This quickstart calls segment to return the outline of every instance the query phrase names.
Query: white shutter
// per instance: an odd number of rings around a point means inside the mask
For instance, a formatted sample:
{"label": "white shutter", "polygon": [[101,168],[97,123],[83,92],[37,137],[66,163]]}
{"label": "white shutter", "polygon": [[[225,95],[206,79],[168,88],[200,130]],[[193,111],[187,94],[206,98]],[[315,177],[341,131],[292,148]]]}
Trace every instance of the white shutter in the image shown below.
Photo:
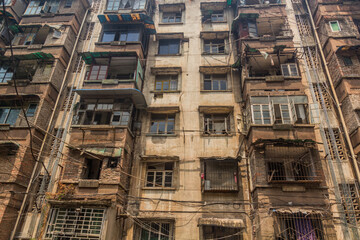
{"label": "white shutter", "polygon": [[289,111],[290,109],[291,122],[294,124],[297,120],[296,110],[295,105],[293,99],[292,101],[291,99],[289,104],[290,106]]}

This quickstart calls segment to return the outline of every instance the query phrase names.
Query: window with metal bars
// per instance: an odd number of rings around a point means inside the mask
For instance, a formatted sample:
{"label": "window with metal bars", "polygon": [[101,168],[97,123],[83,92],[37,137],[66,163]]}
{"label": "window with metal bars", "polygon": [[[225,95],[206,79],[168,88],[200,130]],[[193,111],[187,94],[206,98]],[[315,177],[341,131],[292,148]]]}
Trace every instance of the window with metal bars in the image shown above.
{"label": "window with metal bars", "polygon": [[225,192],[230,191],[238,191],[238,166],[236,160],[220,160],[213,159],[209,160],[205,160],[202,165],[202,171],[201,175],[202,185],[202,190],[206,192],[207,191],[221,191]]}
{"label": "window with metal bars", "polygon": [[105,209],[101,208],[67,208],[54,207],[50,211],[44,239],[47,240],[63,239],[70,240],[98,240],[102,239],[101,237],[105,216]]}
{"label": "window with metal bars", "polygon": [[163,188],[172,187],[173,185],[173,177],[174,163],[172,162],[167,162],[163,163],[159,162],[156,162],[152,163],[147,163],[146,176],[146,182],[145,186],[148,187],[165,187]]}
{"label": "window with metal bars", "polygon": [[300,213],[275,213],[275,240],[309,239],[323,240],[327,239],[324,230],[324,226],[322,222],[323,216],[320,214],[309,214],[298,212]]}
{"label": "window with metal bars", "polygon": [[[342,199],[344,209],[348,224],[352,222],[350,218],[353,216],[355,217],[357,223],[360,223],[360,200],[359,187],[358,183],[354,183],[356,184],[343,184],[346,185],[340,184],[339,185],[340,191]],[[347,206],[346,202],[351,202],[353,206],[353,210]],[[347,191],[344,191],[344,187],[347,187],[349,191],[349,195],[345,193]]]}
{"label": "window with metal bars", "polygon": [[174,225],[172,222],[158,221],[155,222],[151,221],[142,221],[142,224],[137,226],[137,228],[134,239],[139,240],[168,240],[173,239]]}

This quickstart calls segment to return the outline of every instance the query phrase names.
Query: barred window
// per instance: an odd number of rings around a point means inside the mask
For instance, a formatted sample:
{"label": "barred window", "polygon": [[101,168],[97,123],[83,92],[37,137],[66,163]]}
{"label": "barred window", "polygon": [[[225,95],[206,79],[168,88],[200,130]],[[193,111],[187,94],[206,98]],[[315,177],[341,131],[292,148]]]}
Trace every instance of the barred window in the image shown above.
{"label": "barred window", "polygon": [[100,240],[104,221],[105,213],[105,209],[101,208],[79,208],[51,208],[48,219],[48,223],[44,240],[59,239],[96,240]]}
{"label": "barred window", "polygon": [[144,222],[139,226],[138,227],[138,231],[136,234],[134,239],[139,240],[167,240],[174,239],[173,236],[173,227],[174,227],[173,223],[169,222],[152,222],[148,221],[150,222]]}

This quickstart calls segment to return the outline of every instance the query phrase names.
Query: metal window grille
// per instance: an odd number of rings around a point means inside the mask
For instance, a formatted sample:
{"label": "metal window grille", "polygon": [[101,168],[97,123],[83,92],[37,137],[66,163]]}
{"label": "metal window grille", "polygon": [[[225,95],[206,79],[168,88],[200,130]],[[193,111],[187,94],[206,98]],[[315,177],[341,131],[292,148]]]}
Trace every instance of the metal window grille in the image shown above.
{"label": "metal window grille", "polygon": [[173,224],[168,222],[145,222],[140,226],[140,235],[135,237],[136,240],[168,240],[173,239]]}
{"label": "metal window grille", "polygon": [[321,181],[320,174],[316,167],[311,151],[306,147],[283,147],[267,146],[265,153],[265,159],[267,171],[267,178],[269,183],[293,182],[306,183],[315,183]]}
{"label": "metal window grille", "polygon": [[275,224],[274,223],[275,229],[275,239],[281,240],[300,239],[312,239],[323,240],[328,239],[325,233],[324,229],[324,225],[322,222],[323,216],[319,214],[305,214],[300,212],[298,213],[276,213]]}
{"label": "metal window grille", "polygon": [[203,190],[206,191],[238,191],[238,171],[237,162],[235,161],[224,160],[220,161],[213,159],[215,160],[210,160],[204,161],[203,166],[203,173],[201,174]]}
{"label": "metal window grille", "polygon": [[103,226],[105,213],[105,209],[99,208],[52,208],[49,214],[48,223],[44,240],[56,239],[77,240],[100,240]]}

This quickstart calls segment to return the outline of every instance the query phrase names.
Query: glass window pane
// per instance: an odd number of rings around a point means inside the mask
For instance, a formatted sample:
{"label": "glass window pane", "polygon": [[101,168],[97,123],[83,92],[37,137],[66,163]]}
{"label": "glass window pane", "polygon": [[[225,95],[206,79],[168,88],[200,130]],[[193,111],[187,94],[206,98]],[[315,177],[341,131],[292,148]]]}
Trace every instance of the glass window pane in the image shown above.
{"label": "glass window pane", "polygon": [[155,86],[155,90],[160,91],[162,90],[162,82],[161,81],[157,81]]}
{"label": "glass window pane", "polygon": [[20,112],[20,109],[16,109],[18,108],[14,109],[11,109],[7,118],[6,123],[12,125],[14,125],[15,124],[17,119]]}
{"label": "glass window pane", "polygon": [[337,32],[340,31],[340,27],[338,21],[334,21],[330,22],[331,27],[333,32]]}
{"label": "glass window pane", "polygon": [[168,91],[169,89],[169,82],[168,81],[164,81],[163,84],[163,89],[164,91]]}
{"label": "glass window pane", "polygon": [[227,90],[227,81],[223,80],[221,81],[220,82],[220,90]]}
{"label": "glass window pane", "polygon": [[147,179],[146,186],[149,187],[153,187],[154,185],[154,172],[148,172],[147,175]]}
{"label": "glass window pane", "polygon": [[140,33],[139,32],[131,31],[133,32],[129,32],[127,37],[127,41],[139,41],[139,37]]}
{"label": "glass window pane", "polygon": [[169,54],[169,49],[168,45],[160,40],[159,47],[159,54],[160,54],[164,55]]}
{"label": "glass window pane", "polygon": [[204,83],[204,90],[211,90],[212,89],[211,86],[211,80],[205,80]]}
{"label": "glass window pane", "polygon": [[155,172],[155,185],[156,187],[160,187],[162,186],[163,176],[163,172]]}
{"label": "glass window pane", "polygon": [[171,80],[170,89],[171,90],[175,91],[176,89],[177,91],[177,87],[178,83],[177,80]]}
{"label": "glass window pane", "polygon": [[178,42],[174,42],[170,44],[169,47],[169,54],[178,54],[179,52],[179,44]]}
{"label": "glass window pane", "polygon": [[167,133],[170,134],[174,133],[174,122],[171,121],[167,123]]}
{"label": "glass window pane", "polygon": [[157,122],[153,122],[151,123],[150,132],[153,133],[157,133],[157,129],[158,123]]}
{"label": "glass window pane", "polygon": [[165,175],[165,184],[164,182],[165,187],[171,187],[172,185],[172,172],[166,172]]}
{"label": "glass window pane", "polygon": [[213,90],[220,90],[219,87],[219,81],[217,80],[213,80],[212,89]]}
{"label": "glass window pane", "polygon": [[158,132],[160,134],[165,133],[165,122],[159,122],[158,125],[159,125]]}
{"label": "glass window pane", "polygon": [[26,111],[27,116],[34,116],[37,106],[37,104],[35,103],[33,103],[29,105],[27,112]]}
{"label": "glass window pane", "polygon": [[108,42],[115,41],[115,37],[116,33],[114,32],[105,32],[103,33],[102,42]]}
{"label": "glass window pane", "polygon": [[5,123],[7,115],[8,115],[10,109],[8,108],[0,108],[0,123],[3,124]]}

